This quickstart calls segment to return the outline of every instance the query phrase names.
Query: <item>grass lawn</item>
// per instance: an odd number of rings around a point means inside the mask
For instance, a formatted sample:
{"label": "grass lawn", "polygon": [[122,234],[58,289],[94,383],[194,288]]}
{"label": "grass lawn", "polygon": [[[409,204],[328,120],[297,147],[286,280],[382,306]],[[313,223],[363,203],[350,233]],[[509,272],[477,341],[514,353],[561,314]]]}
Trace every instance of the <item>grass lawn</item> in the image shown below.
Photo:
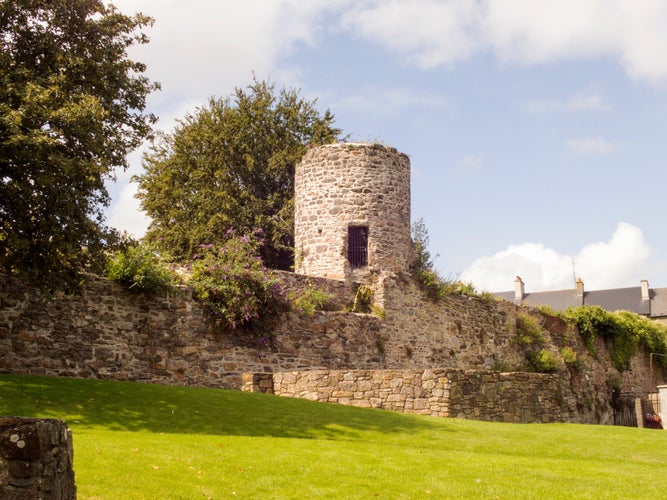
{"label": "grass lawn", "polygon": [[217,389],[172,387],[137,383],[0,375],[0,414],[66,419],[73,432],[76,479],[79,499],[314,498],[486,498],[491,499],[616,498],[664,498],[667,487],[667,431],[604,426],[560,424],[506,424],[424,417]]}

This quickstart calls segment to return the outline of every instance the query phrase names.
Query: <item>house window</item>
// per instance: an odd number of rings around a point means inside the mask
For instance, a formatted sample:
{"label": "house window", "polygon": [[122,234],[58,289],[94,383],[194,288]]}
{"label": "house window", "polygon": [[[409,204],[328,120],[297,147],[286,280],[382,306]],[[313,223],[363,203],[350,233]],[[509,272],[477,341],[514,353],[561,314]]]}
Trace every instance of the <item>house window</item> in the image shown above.
{"label": "house window", "polygon": [[348,260],[353,268],[363,267],[368,265],[368,227],[364,226],[348,226]]}

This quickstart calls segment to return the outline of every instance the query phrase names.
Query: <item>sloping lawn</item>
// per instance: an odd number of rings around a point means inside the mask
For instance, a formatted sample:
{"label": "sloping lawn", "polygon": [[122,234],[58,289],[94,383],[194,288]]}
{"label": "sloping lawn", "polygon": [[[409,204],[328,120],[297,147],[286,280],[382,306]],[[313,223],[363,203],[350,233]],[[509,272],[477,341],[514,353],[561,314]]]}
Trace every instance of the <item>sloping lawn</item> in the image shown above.
{"label": "sloping lawn", "polygon": [[663,498],[667,489],[667,431],[603,426],[559,424],[502,424],[415,416],[217,389],[172,387],[137,383],[0,375],[0,415],[17,415],[66,419],[73,432],[76,479],[79,499],[314,498],[487,498],[491,499],[562,498]]}

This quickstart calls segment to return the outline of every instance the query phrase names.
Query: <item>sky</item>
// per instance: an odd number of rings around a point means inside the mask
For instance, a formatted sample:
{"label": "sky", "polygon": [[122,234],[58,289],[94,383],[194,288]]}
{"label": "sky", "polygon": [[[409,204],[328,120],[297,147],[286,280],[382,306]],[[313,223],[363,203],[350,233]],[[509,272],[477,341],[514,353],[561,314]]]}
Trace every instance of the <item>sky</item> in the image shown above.
{"label": "sky", "polygon": [[[159,116],[158,128],[171,131],[177,120],[205,105],[209,97],[226,97],[251,83],[253,76],[300,90],[302,98],[316,99],[319,112],[329,109],[350,141],[376,142],[396,148],[411,158],[412,219],[425,221],[437,270],[446,278],[472,282],[479,291],[512,291],[515,277],[521,275],[527,292],[573,288],[575,277],[581,278],[587,290],[635,286],[645,278],[653,288],[667,286],[667,0],[113,0],[114,5],[126,14],[141,12],[156,19],[152,28],[146,30],[151,43],[130,50],[130,57],[148,64],[147,75],[163,87],[149,98],[147,110]],[[109,224],[141,238],[149,221],[140,210],[131,176],[141,172],[141,150],[129,155],[130,168],[108,186],[113,201],[106,214]]]}

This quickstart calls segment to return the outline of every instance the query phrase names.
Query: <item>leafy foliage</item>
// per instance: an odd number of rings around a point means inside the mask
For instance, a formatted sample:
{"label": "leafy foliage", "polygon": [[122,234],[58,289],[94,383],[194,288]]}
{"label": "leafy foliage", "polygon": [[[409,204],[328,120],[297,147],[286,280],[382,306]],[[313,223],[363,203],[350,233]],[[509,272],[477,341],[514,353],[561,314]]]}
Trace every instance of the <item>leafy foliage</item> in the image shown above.
{"label": "leafy foliage", "polygon": [[[598,336],[602,337],[611,347],[610,356],[615,367],[620,371],[630,368],[630,360],[636,353],[639,346],[643,345],[651,352],[667,356],[667,328],[646,318],[627,311],[618,311],[614,313],[605,310],[598,306],[584,306],[577,308],[569,308],[566,312],[566,316],[576,324],[587,348],[592,355],[596,357],[595,341]],[[667,358],[661,356],[659,362],[667,369]]]}
{"label": "leafy foliage", "polygon": [[293,198],[295,165],[305,153],[307,145],[334,142],[341,132],[332,126],[335,117],[327,111],[322,117],[315,108],[315,101],[302,100],[296,90],[276,90],[274,84],[255,81],[245,90],[237,88],[233,98],[209,100],[208,104],[181,120],[173,133],[160,135],[144,159],[145,173],[137,177],[142,208],[153,218],[146,236],[178,259],[187,259],[202,241],[217,242],[222,240],[228,227],[262,227],[265,232],[266,243],[260,252],[268,267],[289,270],[293,260]]}
{"label": "leafy foliage", "polygon": [[552,352],[544,348],[543,348],[538,351],[532,352],[529,355],[530,362],[537,372],[542,373],[554,373],[558,371],[560,366],[558,359]]}
{"label": "leafy foliage", "polygon": [[372,303],[374,294],[373,289],[368,286],[360,285],[357,289],[355,295],[353,304],[352,311],[356,313],[363,313],[368,314],[373,312]]}
{"label": "leafy foliage", "polygon": [[103,270],[103,248],[119,236],[104,225],[103,208],[110,202],[104,181],[112,176],[114,168],[127,166],[125,156],[148,136],[155,116],[142,113],[147,95],[159,86],[143,76],[145,65],[128,59],[127,48],[148,42],[141,30],[153,21],[144,15],[126,16],[99,0],[5,0],[0,2],[0,143],[0,265],[9,271],[51,289],[77,287],[83,268]]}
{"label": "leafy foliage", "polygon": [[305,316],[312,316],[316,310],[330,310],[333,294],[327,292],[314,287],[309,287],[295,295],[290,297],[290,301],[293,309],[295,309]]}
{"label": "leafy foliage", "polygon": [[536,318],[525,312],[519,312],[516,316],[516,326],[518,342],[522,345],[540,344],[544,343],[545,335],[544,329],[537,322]]}
{"label": "leafy foliage", "polygon": [[438,273],[434,268],[434,264],[428,248],[429,240],[428,230],[422,217],[412,224],[411,230],[415,253],[415,257],[412,266],[412,273],[415,278],[429,297],[434,300],[442,298],[448,291],[448,284]]}
{"label": "leafy foliage", "polygon": [[129,289],[151,294],[172,290],[176,278],[161,262],[153,245],[142,243],[116,252],[107,264],[106,273],[107,278],[123,285]]}
{"label": "leafy foliage", "polygon": [[560,351],[561,356],[566,364],[575,366],[579,365],[576,351],[569,346],[564,346]]}
{"label": "leafy foliage", "polygon": [[201,244],[194,259],[192,276],[188,282],[193,288],[196,298],[202,302],[222,327],[229,330],[240,330],[258,341],[261,346],[268,345],[272,338],[272,325],[276,318],[289,308],[285,291],[264,264],[259,254],[264,241],[262,229],[243,233],[230,229],[227,234],[225,243],[221,245]]}

